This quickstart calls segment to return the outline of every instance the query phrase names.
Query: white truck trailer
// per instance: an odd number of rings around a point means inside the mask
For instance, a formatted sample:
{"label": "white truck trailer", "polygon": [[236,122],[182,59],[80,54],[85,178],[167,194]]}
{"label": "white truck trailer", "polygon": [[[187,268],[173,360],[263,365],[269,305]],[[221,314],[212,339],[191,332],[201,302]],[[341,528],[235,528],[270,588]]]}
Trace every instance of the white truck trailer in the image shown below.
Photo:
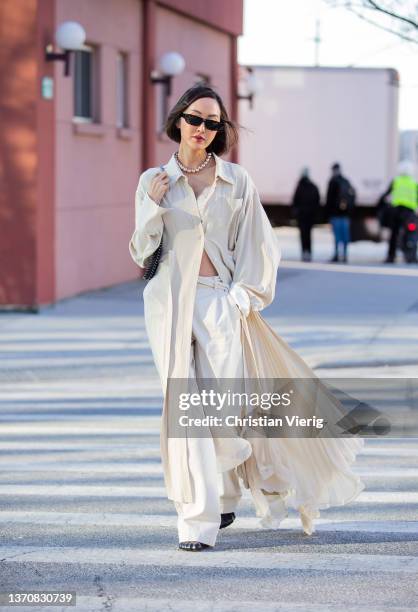
{"label": "white truck trailer", "polygon": [[400,132],[400,160],[409,162],[412,173],[416,181],[418,181],[418,130],[405,130]]}
{"label": "white truck trailer", "polygon": [[246,99],[239,102],[239,123],[250,131],[242,130],[239,148],[239,162],[248,169],[259,190],[262,201],[272,222],[286,223],[295,187],[304,166],[309,167],[311,179],[318,185],[324,203],[332,163],[340,162],[343,173],[353,184],[357,192],[357,218],[373,217],[373,206],[382,192],[386,189],[394,175],[399,156],[398,109],[399,76],[395,69],[387,68],[292,67],[253,65],[240,67],[240,88],[243,93],[243,83],[250,72],[259,86],[251,106]]}

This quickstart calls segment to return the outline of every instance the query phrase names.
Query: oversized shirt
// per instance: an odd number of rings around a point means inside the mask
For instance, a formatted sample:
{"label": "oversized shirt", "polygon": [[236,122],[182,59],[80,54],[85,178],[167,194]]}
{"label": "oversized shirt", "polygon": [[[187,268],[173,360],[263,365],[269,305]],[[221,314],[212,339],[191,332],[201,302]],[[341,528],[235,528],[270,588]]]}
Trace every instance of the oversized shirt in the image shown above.
{"label": "oversized shirt", "polygon": [[[240,309],[243,333],[247,329],[246,320],[250,312],[262,310],[274,300],[277,270],[280,259],[280,251],[276,236],[263,208],[256,187],[248,172],[241,165],[223,160],[214,153],[216,165],[215,181],[202,211],[198,210],[198,202],[186,176],[182,172],[173,155],[164,168],[169,176],[169,188],[160,204],[156,204],[148,194],[151,180],[161,169],[157,167],[146,170],[140,177],[135,196],[135,230],[129,243],[129,251],[134,261],[141,267],[145,267],[148,259],[163,239],[163,248],[157,272],[147,284],[143,292],[145,323],[153,355],[165,396],[161,434],[161,448],[165,479],[169,497],[176,501],[192,501],[189,469],[183,439],[167,440],[167,408],[168,382],[170,378],[187,378],[189,374],[193,311],[197,281],[204,248],[222,280],[229,285],[231,295]],[[239,449],[234,450],[231,444],[232,457],[225,457],[224,465],[230,468],[244,461]]]}
{"label": "oversized shirt", "polygon": [[255,185],[247,171],[240,165],[224,161],[214,153],[216,165],[214,184],[197,198],[185,175],[181,171],[173,155],[165,168],[169,176],[169,189],[159,206],[148,195],[148,187],[152,178],[161,168],[152,168],[141,174],[135,198],[136,229],[129,244],[130,255],[139,266],[144,267],[147,259],[156,249],[163,236],[163,255],[172,248],[174,236],[170,235],[170,228],[179,229],[177,223],[177,211],[183,211],[194,217],[193,223],[202,220],[198,230],[204,242],[204,248],[220,277],[230,285],[230,292],[246,316],[251,309],[261,310],[271,303],[274,297],[277,269],[280,259],[280,249],[275,235],[262,205]]}

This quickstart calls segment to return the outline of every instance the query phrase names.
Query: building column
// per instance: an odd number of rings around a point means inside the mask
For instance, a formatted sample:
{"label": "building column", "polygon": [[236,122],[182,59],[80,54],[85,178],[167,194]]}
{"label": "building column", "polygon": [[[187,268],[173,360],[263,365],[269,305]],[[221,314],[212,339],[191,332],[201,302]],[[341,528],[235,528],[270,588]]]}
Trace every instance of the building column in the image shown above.
{"label": "building column", "polygon": [[151,71],[155,68],[156,54],[155,48],[156,30],[156,4],[155,0],[143,0],[143,30],[142,34],[143,52],[142,106],[142,123],[143,129],[142,148],[142,155],[143,165],[145,169],[155,166],[155,137],[156,111],[155,88],[150,79]]}
{"label": "building column", "polygon": [[2,37],[0,56],[0,103],[1,141],[0,173],[2,188],[0,192],[0,308],[37,310],[39,305],[54,302],[54,266],[54,100],[42,99],[41,88],[43,75],[53,77],[53,65],[47,65],[43,58],[45,45],[53,40],[54,26],[54,0],[26,0],[22,11],[22,3],[11,0],[1,0],[0,5],[0,17]]}
{"label": "building column", "polygon": [[[37,204],[37,304],[45,304],[54,303],[56,299],[56,285],[55,220],[56,215],[55,188],[56,175],[55,152],[55,111],[56,81],[54,77],[54,70],[63,70],[63,62],[46,62],[44,58],[46,44],[55,43],[55,0],[38,0],[37,43],[37,60],[38,70],[36,86],[37,110],[38,167]],[[54,94],[52,99],[43,99],[42,94],[42,80],[45,77],[53,79]],[[69,78],[74,79],[72,73]]]}

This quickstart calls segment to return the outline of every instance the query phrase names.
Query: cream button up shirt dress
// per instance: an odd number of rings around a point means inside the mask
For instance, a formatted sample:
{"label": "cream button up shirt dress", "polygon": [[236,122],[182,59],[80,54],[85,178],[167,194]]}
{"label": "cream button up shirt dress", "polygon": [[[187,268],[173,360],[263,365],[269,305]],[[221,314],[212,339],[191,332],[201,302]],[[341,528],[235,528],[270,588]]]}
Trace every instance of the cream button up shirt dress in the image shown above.
{"label": "cream button up shirt dress", "polygon": [[[243,320],[250,310],[261,310],[271,303],[274,297],[277,271],[280,255],[277,239],[261,203],[255,186],[246,170],[240,165],[223,160],[214,154],[216,165],[216,187],[207,204],[208,213],[202,223],[194,192],[172,156],[165,168],[169,178],[169,189],[159,206],[147,195],[151,179],[160,171],[159,167],[148,169],[140,177],[135,196],[135,230],[129,244],[130,255],[141,268],[163,239],[163,250],[157,273],[147,284],[143,293],[146,329],[165,397],[161,433],[161,451],[168,496],[175,501],[191,502],[192,498],[185,440],[167,439],[169,384],[170,378],[187,378],[189,371],[193,309],[201,259],[205,249],[222,281],[230,286],[230,293],[240,307]],[[240,464],[245,457],[238,448],[235,456],[225,457],[225,469],[230,469]]]}

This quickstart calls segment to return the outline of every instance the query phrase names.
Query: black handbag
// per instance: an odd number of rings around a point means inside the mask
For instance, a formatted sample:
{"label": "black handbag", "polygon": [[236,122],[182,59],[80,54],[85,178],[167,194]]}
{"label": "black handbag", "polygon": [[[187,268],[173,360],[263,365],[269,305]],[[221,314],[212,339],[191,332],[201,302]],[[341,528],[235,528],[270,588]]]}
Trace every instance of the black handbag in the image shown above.
{"label": "black handbag", "polygon": [[155,252],[150,256],[149,260],[150,260],[146,267],[145,272],[142,279],[149,280],[155,275],[157,270],[161,256],[162,250],[162,242],[163,244],[162,237],[160,243]]}
{"label": "black handbag", "polygon": [[[149,280],[155,275],[157,270],[161,256],[162,252],[163,241],[161,236],[161,240],[159,245],[152,255],[149,258],[149,263],[147,263],[145,272],[142,279]],[[164,167],[160,166],[160,170],[164,171]]]}

